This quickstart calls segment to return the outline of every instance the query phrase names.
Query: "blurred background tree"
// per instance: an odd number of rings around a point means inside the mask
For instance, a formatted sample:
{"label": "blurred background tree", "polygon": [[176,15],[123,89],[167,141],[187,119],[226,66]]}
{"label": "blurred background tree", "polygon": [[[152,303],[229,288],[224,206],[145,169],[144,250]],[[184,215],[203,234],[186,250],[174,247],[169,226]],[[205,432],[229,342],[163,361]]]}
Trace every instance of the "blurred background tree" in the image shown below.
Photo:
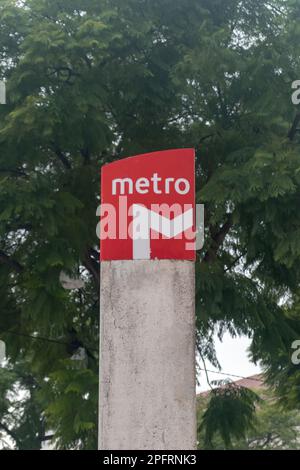
{"label": "blurred background tree", "polygon": [[[279,404],[277,398],[272,389],[258,387],[254,386],[249,390],[238,384],[231,383],[223,384],[212,392],[198,395],[198,449],[229,450],[300,450],[300,412],[296,410],[287,410]],[[240,417],[248,416],[246,411],[236,406],[235,399],[241,397],[244,404],[248,395],[250,406],[247,411],[251,411],[252,401],[256,402],[255,412],[250,414],[250,420],[245,426]]]}

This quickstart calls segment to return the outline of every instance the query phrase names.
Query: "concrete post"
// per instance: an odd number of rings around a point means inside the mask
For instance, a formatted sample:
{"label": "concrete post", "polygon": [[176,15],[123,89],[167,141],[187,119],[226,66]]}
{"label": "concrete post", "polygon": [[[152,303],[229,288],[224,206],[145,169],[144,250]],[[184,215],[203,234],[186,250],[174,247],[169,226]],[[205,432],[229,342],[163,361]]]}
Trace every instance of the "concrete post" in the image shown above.
{"label": "concrete post", "polygon": [[194,263],[189,261],[178,261],[109,261],[101,263],[100,401],[99,412],[99,449],[107,450],[194,450],[196,446],[196,403],[195,380],[195,283]]}

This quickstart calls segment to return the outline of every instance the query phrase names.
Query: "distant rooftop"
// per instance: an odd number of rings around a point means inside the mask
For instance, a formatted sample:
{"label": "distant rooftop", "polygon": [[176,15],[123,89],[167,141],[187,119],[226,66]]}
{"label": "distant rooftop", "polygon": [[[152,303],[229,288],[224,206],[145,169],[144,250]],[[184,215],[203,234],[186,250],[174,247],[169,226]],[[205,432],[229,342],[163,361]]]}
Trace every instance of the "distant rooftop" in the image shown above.
{"label": "distant rooftop", "polygon": [[[266,389],[267,387],[265,383],[263,374],[258,374],[245,378],[240,379],[236,381],[231,382],[229,382],[235,384],[236,386],[243,387],[251,389],[259,390],[262,389]],[[211,390],[207,390],[209,391],[202,392],[197,395],[198,396],[206,397],[210,394]],[[220,388],[222,388],[226,387],[226,385],[224,385]]]}

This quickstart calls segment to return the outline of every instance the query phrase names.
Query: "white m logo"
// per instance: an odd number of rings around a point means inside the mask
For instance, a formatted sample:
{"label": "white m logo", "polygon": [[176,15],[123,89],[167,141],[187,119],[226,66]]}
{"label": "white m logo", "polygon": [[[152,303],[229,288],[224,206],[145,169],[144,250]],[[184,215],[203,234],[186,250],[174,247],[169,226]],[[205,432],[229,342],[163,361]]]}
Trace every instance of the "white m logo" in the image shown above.
{"label": "white m logo", "polygon": [[161,234],[165,237],[170,239],[178,237],[188,230],[193,228],[194,224],[194,210],[192,207],[182,214],[182,212],[172,220],[139,204],[134,204],[132,209],[133,221],[132,229],[133,249],[133,260],[151,260],[151,242],[150,231],[153,230],[159,234]]}

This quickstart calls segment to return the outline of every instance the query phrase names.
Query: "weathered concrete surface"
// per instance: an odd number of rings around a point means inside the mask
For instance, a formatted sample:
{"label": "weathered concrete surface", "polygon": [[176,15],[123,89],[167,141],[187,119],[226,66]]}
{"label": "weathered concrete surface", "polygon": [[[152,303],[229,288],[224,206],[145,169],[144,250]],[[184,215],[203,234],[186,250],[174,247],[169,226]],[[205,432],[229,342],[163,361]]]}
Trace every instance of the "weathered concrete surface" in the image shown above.
{"label": "weathered concrete surface", "polygon": [[100,405],[99,448],[106,450],[174,450],[191,450],[196,448],[195,348],[195,313],[194,302],[195,296],[194,263],[187,261],[116,261],[102,262],[101,269]]}

